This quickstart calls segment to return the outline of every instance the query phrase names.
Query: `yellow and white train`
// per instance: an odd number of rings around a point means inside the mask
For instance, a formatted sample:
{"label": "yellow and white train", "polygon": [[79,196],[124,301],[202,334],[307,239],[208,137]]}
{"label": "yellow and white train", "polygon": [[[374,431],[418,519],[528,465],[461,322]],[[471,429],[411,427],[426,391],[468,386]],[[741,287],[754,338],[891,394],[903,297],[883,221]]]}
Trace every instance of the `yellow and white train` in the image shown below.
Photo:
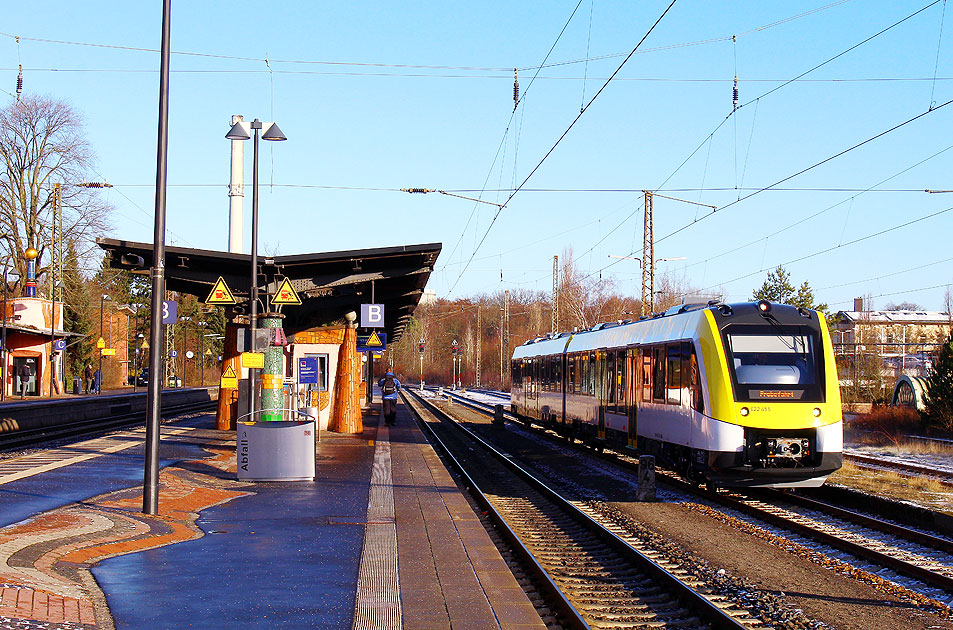
{"label": "yellow and white train", "polygon": [[659,456],[689,479],[730,486],[817,487],[842,464],[843,428],[837,373],[829,333],[822,312],[762,301],[758,303],[681,305],[660,316],[633,322],[600,324],[584,331],[555,334],[533,339],[514,349],[511,365],[511,410],[526,422],[539,424],[599,446],[615,443]]}

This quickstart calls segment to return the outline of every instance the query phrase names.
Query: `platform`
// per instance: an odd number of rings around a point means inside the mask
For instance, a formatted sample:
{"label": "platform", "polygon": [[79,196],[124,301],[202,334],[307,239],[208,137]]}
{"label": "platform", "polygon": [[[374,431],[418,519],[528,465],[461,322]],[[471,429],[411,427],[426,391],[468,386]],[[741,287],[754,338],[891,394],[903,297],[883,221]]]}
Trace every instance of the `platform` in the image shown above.
{"label": "platform", "polygon": [[0,628],[52,627],[141,629],[194,627],[387,629],[496,628],[541,628],[545,627],[451,477],[402,405],[396,428],[382,425],[375,405],[365,413],[363,436],[322,433],[318,446],[315,482],[238,482],[235,474],[234,433],[214,430],[214,417],[208,413],[162,429],[159,517],[141,515],[142,432],[121,434],[30,456],[0,460]]}

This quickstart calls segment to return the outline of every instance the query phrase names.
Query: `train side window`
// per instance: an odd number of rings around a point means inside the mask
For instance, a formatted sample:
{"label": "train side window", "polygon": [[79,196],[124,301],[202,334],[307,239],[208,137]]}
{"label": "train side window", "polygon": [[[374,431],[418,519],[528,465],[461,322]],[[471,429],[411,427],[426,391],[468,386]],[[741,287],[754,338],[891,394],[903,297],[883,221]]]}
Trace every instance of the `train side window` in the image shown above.
{"label": "train side window", "polygon": [[643,347],[641,350],[641,363],[642,367],[641,372],[641,391],[640,402],[651,402],[652,398],[652,383],[651,379],[652,373],[651,366],[652,352],[651,348]]}
{"label": "train side window", "polygon": [[665,389],[666,379],[666,350],[664,346],[660,346],[652,348],[652,396],[653,402],[660,403],[664,403],[666,395]]}
{"label": "train side window", "polygon": [[615,362],[615,353],[610,351],[606,353],[606,384],[605,399],[608,406],[610,407],[614,406],[616,398],[615,393],[616,393],[615,382],[616,375]]}
{"label": "train side window", "polygon": [[575,356],[570,355],[567,360],[567,372],[566,387],[567,393],[575,393],[576,360]]}
{"label": "train side window", "polygon": [[667,376],[667,403],[677,405],[681,404],[681,349],[680,344],[670,344],[666,347],[667,351],[667,367],[668,371]]}
{"label": "train side window", "polygon": [[705,413],[700,374],[700,370],[696,354],[692,346],[690,353],[691,394],[692,408],[701,413]]}

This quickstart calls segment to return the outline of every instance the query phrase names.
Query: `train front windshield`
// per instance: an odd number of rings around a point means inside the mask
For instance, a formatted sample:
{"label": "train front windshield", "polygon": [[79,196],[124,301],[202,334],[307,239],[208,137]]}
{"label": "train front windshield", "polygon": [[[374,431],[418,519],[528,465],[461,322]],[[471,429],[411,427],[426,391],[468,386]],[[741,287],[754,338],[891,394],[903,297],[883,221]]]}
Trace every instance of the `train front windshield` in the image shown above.
{"label": "train front windshield", "polygon": [[820,386],[822,357],[816,333],[802,327],[744,326],[732,331],[731,327],[726,333],[729,365],[732,376],[736,399],[740,401],[779,400],[820,401],[822,394]]}

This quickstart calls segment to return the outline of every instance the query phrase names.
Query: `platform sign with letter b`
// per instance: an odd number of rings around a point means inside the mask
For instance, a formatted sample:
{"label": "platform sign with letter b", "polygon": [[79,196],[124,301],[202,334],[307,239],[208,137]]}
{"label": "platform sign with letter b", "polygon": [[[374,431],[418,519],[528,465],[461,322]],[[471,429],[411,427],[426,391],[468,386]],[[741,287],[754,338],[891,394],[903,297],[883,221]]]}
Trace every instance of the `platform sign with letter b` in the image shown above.
{"label": "platform sign with letter b", "polygon": [[361,304],[361,327],[366,328],[381,328],[385,327],[384,318],[384,304]]}

